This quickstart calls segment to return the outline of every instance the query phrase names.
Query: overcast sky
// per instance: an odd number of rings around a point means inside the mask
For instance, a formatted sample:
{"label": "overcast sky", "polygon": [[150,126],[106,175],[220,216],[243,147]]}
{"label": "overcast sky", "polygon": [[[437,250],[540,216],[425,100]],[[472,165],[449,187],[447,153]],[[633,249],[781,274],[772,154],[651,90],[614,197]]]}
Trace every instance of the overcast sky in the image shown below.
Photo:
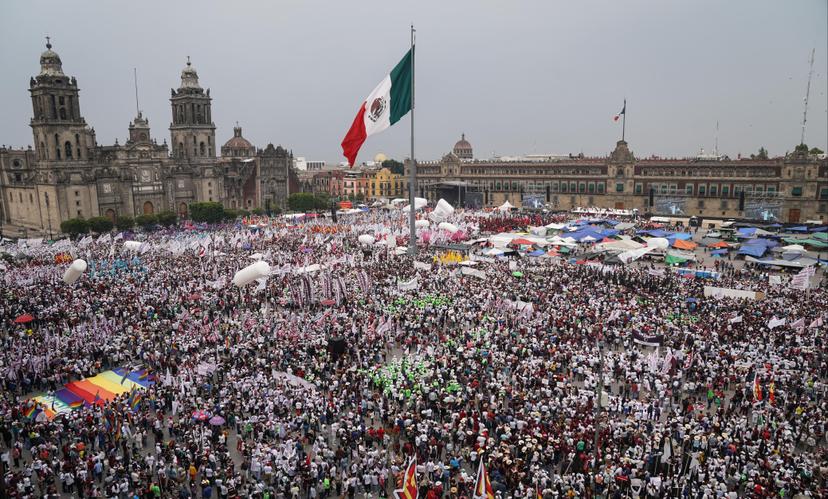
{"label": "overcast sky", "polygon": [[[204,88],[211,88],[218,144],[230,139],[235,120],[243,126],[244,136],[260,148],[273,141],[311,160],[342,161],[340,143],[363,99],[408,50],[410,22],[417,26],[416,131],[418,160],[439,159],[465,131],[477,157],[539,153],[608,154],[622,129],[611,121],[627,97],[627,139],[635,155],[685,156],[713,148],[717,120],[719,151],[730,155],[749,154],[764,145],[772,155],[782,154],[798,144],[811,48],[816,47],[806,143],[825,149],[828,135],[828,4],[825,0],[561,1],[450,0],[403,2],[385,0],[153,1],[81,1],[1,0],[0,5],[0,117],[0,144],[31,145],[28,79],[37,73],[45,35],[50,35],[66,74],[76,76],[81,90],[81,111],[102,145],[125,141],[128,123],[135,115],[133,68],[138,68],[140,105],[158,142],[168,137],[170,88],[177,87],[188,54]],[[357,161],[369,160],[379,151],[396,158],[408,157],[409,121],[406,117],[388,131],[368,139]]]}

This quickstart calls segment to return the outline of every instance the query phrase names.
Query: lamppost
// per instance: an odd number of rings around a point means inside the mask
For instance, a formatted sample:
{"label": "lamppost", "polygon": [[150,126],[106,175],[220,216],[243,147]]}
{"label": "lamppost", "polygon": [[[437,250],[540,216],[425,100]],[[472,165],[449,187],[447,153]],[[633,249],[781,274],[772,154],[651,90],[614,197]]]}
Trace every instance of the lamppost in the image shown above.
{"label": "lamppost", "polygon": [[49,231],[49,240],[53,239],[52,238],[52,229],[51,225],[50,208],[49,196],[48,193],[44,193],[46,207],[47,209],[47,216]]}
{"label": "lamppost", "polygon": [[600,418],[602,406],[602,396],[604,388],[603,382],[604,360],[603,350],[605,346],[604,342],[599,338],[596,339],[596,344],[599,353],[598,382],[596,393],[595,418],[594,421],[594,460],[593,481],[596,478],[599,470],[599,448]]}

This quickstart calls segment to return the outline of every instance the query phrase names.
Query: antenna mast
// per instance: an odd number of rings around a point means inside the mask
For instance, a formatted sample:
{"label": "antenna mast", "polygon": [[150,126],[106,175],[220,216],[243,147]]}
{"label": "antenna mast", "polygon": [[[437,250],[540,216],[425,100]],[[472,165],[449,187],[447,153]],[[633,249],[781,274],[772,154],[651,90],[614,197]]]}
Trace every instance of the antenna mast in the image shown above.
{"label": "antenna mast", "polygon": [[812,52],[810,58],[810,63],[809,72],[806,90],[806,95],[804,99],[804,109],[802,122],[801,135],[801,139],[800,144],[804,144],[805,132],[806,131],[807,113],[810,90],[810,88],[813,72],[815,48],[812,48]]}
{"label": "antenna mast", "polygon": [[134,82],[135,90],[136,110],[137,114],[141,114],[140,113],[138,94],[137,73],[137,68],[134,68]]}

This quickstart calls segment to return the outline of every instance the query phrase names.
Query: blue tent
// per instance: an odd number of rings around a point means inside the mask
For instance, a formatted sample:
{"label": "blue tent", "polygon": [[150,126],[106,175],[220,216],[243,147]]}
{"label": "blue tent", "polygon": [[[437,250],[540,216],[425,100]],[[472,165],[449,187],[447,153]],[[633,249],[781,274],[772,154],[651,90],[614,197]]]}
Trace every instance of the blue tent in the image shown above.
{"label": "blue tent", "polygon": [[666,236],[666,238],[672,242],[672,241],[677,240],[688,240],[692,239],[692,234],[687,233],[677,232]]}
{"label": "blue tent", "polygon": [[819,226],[813,227],[811,228],[811,232],[828,232],[828,226],[822,225],[824,226]]}
{"label": "blue tent", "polygon": [[537,257],[537,256],[541,256],[545,254],[545,251],[541,249],[539,249],[528,253],[528,256]]}
{"label": "blue tent", "polygon": [[727,255],[728,251],[727,249],[718,249],[720,250],[715,250],[710,252],[711,255],[716,256],[722,256]]}
{"label": "blue tent", "polygon": [[809,229],[805,226],[798,226],[796,227],[791,227],[787,229],[785,230],[789,232],[807,233]]}
{"label": "blue tent", "polygon": [[767,249],[764,245],[758,244],[751,244],[747,245],[744,245],[739,249],[738,253],[744,255],[748,255],[757,258],[761,257],[765,253]]}
{"label": "blue tent", "polygon": [[738,229],[738,236],[746,237],[750,237],[754,235],[757,229],[753,227],[744,227]]}

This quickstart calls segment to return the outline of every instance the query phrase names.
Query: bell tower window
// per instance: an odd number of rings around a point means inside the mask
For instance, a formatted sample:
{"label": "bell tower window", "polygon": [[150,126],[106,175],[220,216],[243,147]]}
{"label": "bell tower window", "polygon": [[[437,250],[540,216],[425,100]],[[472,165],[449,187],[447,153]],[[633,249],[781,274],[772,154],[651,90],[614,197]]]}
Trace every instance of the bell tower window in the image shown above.
{"label": "bell tower window", "polygon": [[54,137],[56,152],[56,159],[60,160],[61,158],[61,146],[59,140],[59,136],[55,133]]}
{"label": "bell tower window", "polygon": [[71,142],[67,141],[66,141],[64,145],[66,159],[72,159],[72,146]]}

